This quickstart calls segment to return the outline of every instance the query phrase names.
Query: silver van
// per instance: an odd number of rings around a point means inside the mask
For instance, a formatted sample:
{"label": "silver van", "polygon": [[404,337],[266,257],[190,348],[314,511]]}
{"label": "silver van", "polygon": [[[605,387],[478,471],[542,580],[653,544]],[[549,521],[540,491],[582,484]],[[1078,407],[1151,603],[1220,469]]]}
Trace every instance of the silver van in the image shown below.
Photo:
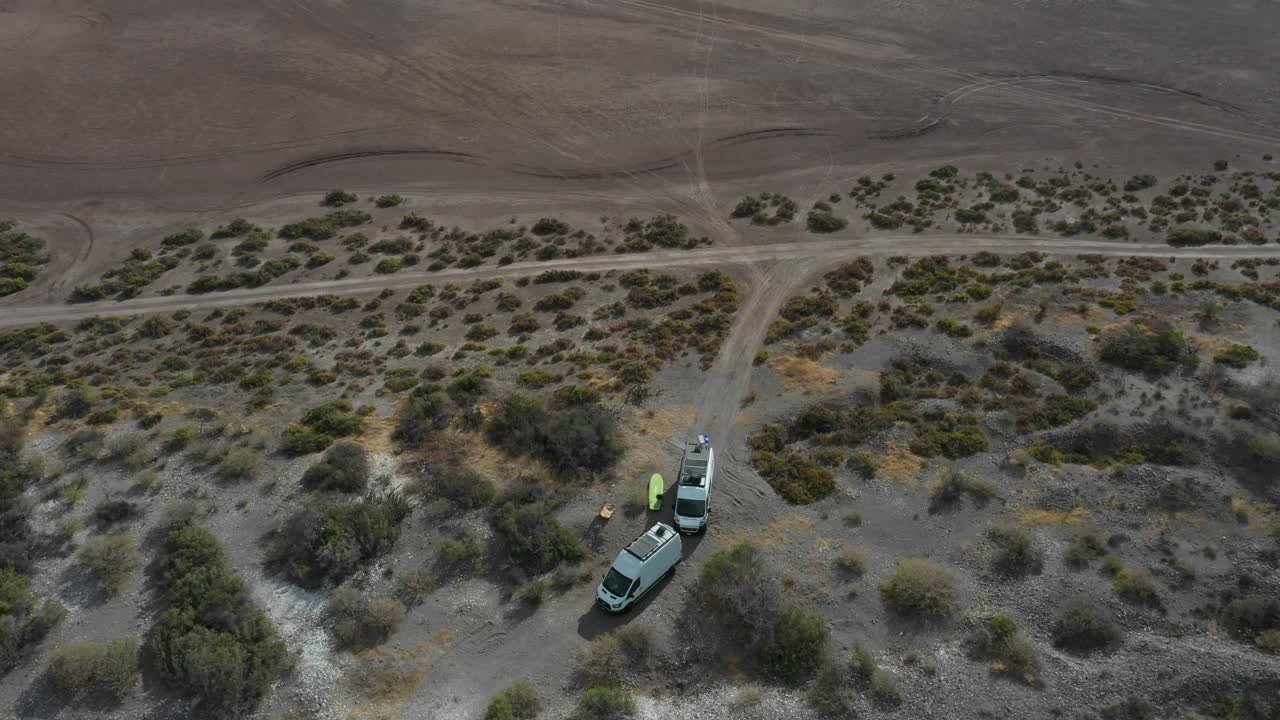
{"label": "silver van", "polygon": [[682,542],[679,534],[666,524],[658,522],[619,553],[597,590],[597,604],[609,612],[621,612],[629,608],[665,576],[674,571],[675,566],[682,560]]}

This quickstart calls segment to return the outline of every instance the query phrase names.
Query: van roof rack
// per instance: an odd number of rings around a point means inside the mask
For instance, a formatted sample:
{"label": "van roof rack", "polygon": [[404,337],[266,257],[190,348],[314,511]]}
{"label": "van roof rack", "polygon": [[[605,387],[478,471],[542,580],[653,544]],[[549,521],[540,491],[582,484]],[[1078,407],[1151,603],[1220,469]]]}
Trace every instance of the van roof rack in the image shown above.
{"label": "van roof rack", "polygon": [[709,444],[703,443],[686,445],[684,455],[682,459],[679,475],[679,481],[680,485],[701,486],[705,485],[709,456]]}
{"label": "van roof rack", "polygon": [[669,533],[660,525],[656,525],[640,536],[626,548],[627,552],[634,556],[641,561],[647,560],[664,544],[668,541],[673,533]]}

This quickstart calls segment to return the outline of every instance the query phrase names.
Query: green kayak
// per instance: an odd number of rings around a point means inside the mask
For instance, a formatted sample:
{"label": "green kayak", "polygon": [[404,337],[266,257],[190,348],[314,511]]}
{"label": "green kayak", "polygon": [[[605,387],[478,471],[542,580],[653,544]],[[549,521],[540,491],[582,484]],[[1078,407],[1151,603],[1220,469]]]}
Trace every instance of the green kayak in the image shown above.
{"label": "green kayak", "polygon": [[660,474],[654,473],[649,480],[649,509],[653,511],[660,510],[662,506],[664,487],[664,480]]}

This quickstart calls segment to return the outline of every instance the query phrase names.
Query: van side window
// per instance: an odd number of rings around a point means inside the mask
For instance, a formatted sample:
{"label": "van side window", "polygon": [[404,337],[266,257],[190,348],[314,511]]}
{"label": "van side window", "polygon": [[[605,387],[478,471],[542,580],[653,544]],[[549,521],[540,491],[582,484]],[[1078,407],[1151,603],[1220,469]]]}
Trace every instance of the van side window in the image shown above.
{"label": "van side window", "polygon": [[639,590],[641,579],[637,578],[632,585],[628,593],[628,597]]}

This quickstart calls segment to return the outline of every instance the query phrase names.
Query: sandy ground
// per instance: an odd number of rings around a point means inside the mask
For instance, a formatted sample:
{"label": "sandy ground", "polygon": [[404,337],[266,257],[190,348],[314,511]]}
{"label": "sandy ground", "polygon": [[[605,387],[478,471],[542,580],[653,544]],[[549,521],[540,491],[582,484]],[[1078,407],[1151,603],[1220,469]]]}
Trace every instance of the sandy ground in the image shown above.
{"label": "sandy ground", "polygon": [[[783,379],[750,364],[768,324],[787,297],[840,257],[982,250],[983,238],[879,239],[788,237],[725,223],[732,202],[743,193],[777,188],[808,204],[864,173],[919,173],[944,162],[1006,171],[1048,159],[1106,164],[1114,174],[1193,172],[1219,158],[1257,157],[1280,147],[1279,5],[1248,0],[1102,3],[887,0],[867,2],[744,0],[722,3],[649,0],[446,2],[291,0],[207,4],[138,0],[115,7],[78,0],[0,0],[0,98],[0,214],[19,216],[49,240],[52,260],[38,289],[3,302],[2,325],[72,319],[108,310],[60,306],[67,290],[170,228],[251,211],[282,213],[330,188],[415,194],[430,212],[461,220],[544,213],[619,214],[634,209],[676,212],[716,240],[713,249],[635,262],[712,265],[743,262],[744,300],[731,336],[713,369],[669,368],[659,383],[693,409],[671,421],[669,434],[704,431],[724,440],[723,508],[711,533],[688,544],[687,555],[700,558],[752,532],[778,543],[818,543],[841,532],[837,518],[790,514],[748,467],[739,404],[748,390],[784,393]],[[392,711],[402,717],[475,718],[493,691],[530,673],[549,697],[570,695],[566,667],[586,640],[626,622],[591,613],[589,584],[530,617],[515,617],[494,584],[478,580],[450,585],[435,595],[399,648],[426,669],[425,681]],[[256,592],[302,654],[299,690],[276,695],[262,713],[282,716],[294,699],[322,716],[352,713],[334,661],[311,626],[321,600],[254,575]],[[1217,637],[1175,646],[1163,635],[1142,631],[1110,665],[1145,664],[1144,679],[1166,662],[1264,677],[1276,670]],[[216,528],[239,567],[254,567],[264,510],[222,518]],[[685,571],[633,613],[667,638],[695,572]],[[983,674],[945,644],[933,648],[945,672],[930,692],[968,693]],[[910,645],[898,628],[865,623],[845,610],[837,625],[840,641],[871,637],[890,655]],[[949,530],[931,521],[898,539],[892,526],[875,530],[902,553],[927,554]],[[906,498],[884,490],[859,498],[864,514],[911,522]],[[750,717],[801,717],[801,699],[769,692]],[[277,287],[201,300],[208,307],[334,288]],[[687,703],[657,694],[640,700],[643,717],[693,717]],[[611,524],[597,540],[601,548],[617,548],[649,519],[643,516]],[[1096,252],[1089,244],[1004,237],[989,240],[1004,251],[1045,242],[1058,252]],[[133,628],[144,616],[120,597],[95,618]],[[989,701],[1013,718],[1028,696],[1001,684]],[[1087,669],[1101,697],[1126,691],[1105,666]],[[710,717],[725,707],[730,689],[712,688],[697,701]],[[115,312],[186,308],[188,298],[156,298]],[[1077,707],[1085,691],[1052,690],[1044,708]],[[7,702],[34,678],[34,666],[7,679]],[[574,527],[587,524],[595,497],[565,512]],[[1054,655],[1045,662],[1077,678],[1078,660]],[[1185,254],[1260,254],[1255,248],[1221,248]],[[381,289],[381,281],[353,280],[351,293]],[[403,274],[393,281],[407,288],[423,279]],[[14,713],[36,716],[33,702]],[[81,622],[69,635],[90,637]],[[164,701],[149,716],[165,717]]]}

